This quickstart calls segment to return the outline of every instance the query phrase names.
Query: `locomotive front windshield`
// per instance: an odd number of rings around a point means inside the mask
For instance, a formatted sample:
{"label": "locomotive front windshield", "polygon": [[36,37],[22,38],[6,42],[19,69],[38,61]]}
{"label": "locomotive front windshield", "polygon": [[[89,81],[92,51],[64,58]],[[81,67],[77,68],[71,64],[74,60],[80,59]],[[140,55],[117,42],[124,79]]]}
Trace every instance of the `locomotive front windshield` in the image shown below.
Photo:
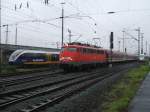
{"label": "locomotive front windshield", "polygon": [[62,48],[61,51],[62,53],[64,51],[75,52],[77,51],[77,48]]}
{"label": "locomotive front windshield", "polygon": [[22,51],[23,53],[23,50],[18,50],[13,53],[12,54],[9,59],[9,61],[11,61],[15,59]]}

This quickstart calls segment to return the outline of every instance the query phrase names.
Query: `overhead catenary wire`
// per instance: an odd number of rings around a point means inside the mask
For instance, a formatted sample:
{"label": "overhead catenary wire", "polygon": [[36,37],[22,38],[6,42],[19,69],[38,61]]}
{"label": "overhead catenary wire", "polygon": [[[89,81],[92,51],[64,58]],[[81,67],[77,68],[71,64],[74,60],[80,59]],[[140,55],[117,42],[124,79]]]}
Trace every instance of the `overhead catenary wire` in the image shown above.
{"label": "overhead catenary wire", "polygon": [[5,8],[2,10],[8,10],[12,12],[12,13],[16,13],[16,15],[20,15],[30,17],[30,18],[34,16],[33,15],[29,15],[19,10],[15,11],[15,9],[9,7],[4,5],[2,5],[2,8]]}
{"label": "overhead catenary wire", "polygon": [[97,25],[97,21],[94,19],[92,19],[94,18],[90,16],[83,12],[84,11],[79,10],[79,8],[78,7],[73,5],[74,4],[69,1],[64,1],[67,3],[72,6],[76,11],[77,9],[78,15],[76,15],[76,17],[87,18],[92,20],[93,22],[94,20],[94,25],[93,25],[89,22],[86,21],[82,19],[84,23],[88,24],[88,26],[91,30],[92,28],[92,30],[96,35],[96,32],[98,36],[97,29],[98,29]]}
{"label": "overhead catenary wire", "polygon": [[44,22],[44,21],[43,20],[43,22]]}

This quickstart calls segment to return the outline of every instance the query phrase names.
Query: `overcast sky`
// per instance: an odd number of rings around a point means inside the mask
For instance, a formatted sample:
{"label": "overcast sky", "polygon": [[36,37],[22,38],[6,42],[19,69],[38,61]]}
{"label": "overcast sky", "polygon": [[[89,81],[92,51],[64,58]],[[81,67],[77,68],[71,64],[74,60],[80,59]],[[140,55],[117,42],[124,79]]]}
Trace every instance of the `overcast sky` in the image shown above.
{"label": "overcast sky", "polygon": [[[122,50],[122,40],[123,34],[122,32],[124,28],[127,33],[137,38],[137,31],[134,30],[140,27],[143,34],[144,32],[144,46],[146,39],[150,45],[150,31],[149,33],[150,25],[150,0],[49,0],[49,4],[47,5],[44,4],[44,0],[2,0],[2,25],[9,24],[8,31],[8,44],[15,44],[15,29],[17,23],[18,33],[18,39],[17,44],[21,45],[25,45],[47,47],[57,47],[56,42],[61,44],[61,19],[55,19],[61,17],[61,2],[65,2],[64,8],[65,16],[69,17],[64,19],[64,24],[65,29],[64,34],[64,41],[69,42],[68,29],[70,29],[72,33],[72,41],[76,41],[92,43],[100,43],[103,48],[109,48],[109,38],[110,32],[114,32],[115,50],[119,49],[118,41],[121,41],[120,50]],[[125,43],[127,50],[127,52],[134,53],[137,51],[137,42],[132,39],[126,39]],[[5,43],[6,39],[6,26],[2,28],[2,42]],[[98,40],[93,41],[93,38],[100,38],[100,41]],[[131,38],[131,37],[125,34],[126,38]],[[108,14],[108,12],[116,12],[112,14]]]}

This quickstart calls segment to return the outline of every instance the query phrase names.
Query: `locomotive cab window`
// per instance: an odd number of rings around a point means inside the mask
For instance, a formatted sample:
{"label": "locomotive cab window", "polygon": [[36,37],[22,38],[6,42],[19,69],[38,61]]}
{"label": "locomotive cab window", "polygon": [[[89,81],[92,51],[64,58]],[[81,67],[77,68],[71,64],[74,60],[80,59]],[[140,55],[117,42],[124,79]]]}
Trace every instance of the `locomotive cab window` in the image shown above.
{"label": "locomotive cab window", "polygon": [[62,47],[61,52],[65,51],[76,52],[77,50],[77,48],[63,48]]}
{"label": "locomotive cab window", "polygon": [[77,48],[67,48],[67,51],[74,52],[78,51],[77,50]]}

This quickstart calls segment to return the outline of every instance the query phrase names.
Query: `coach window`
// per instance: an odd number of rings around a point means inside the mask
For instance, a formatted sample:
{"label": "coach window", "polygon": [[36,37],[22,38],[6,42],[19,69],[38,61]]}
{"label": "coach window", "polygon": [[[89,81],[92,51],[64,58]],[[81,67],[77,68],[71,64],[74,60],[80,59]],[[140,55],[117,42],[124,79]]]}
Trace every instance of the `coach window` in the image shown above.
{"label": "coach window", "polygon": [[101,50],[99,50],[99,54],[101,54]]}
{"label": "coach window", "polygon": [[95,52],[94,48],[92,51],[93,55]]}
{"label": "coach window", "polygon": [[51,61],[58,61],[59,59],[59,55],[57,54],[51,54]]}
{"label": "coach window", "polygon": [[91,53],[93,53],[93,49],[91,49]]}
{"label": "coach window", "polygon": [[91,54],[92,53],[92,49],[89,49],[89,53]]}
{"label": "coach window", "polygon": [[89,49],[89,53],[91,54],[92,53],[92,49]]}
{"label": "coach window", "polygon": [[104,51],[102,50],[101,49],[100,54],[104,54]]}
{"label": "coach window", "polygon": [[94,48],[92,51],[93,55],[95,52]]}
{"label": "coach window", "polygon": [[95,52],[94,48],[92,51],[93,55]]}
{"label": "coach window", "polygon": [[89,53],[87,47],[86,49],[86,53]]}
{"label": "coach window", "polygon": [[88,49],[88,53],[91,53],[91,49]]}
{"label": "coach window", "polygon": [[28,59],[32,57],[32,53],[25,53],[20,57],[23,58],[27,58]]}
{"label": "coach window", "polygon": [[96,53],[97,53],[98,55],[99,51],[98,49]]}
{"label": "coach window", "polygon": [[42,59],[40,58],[45,59],[46,57],[46,55],[42,53],[38,53],[40,54],[35,54],[36,58]]}

